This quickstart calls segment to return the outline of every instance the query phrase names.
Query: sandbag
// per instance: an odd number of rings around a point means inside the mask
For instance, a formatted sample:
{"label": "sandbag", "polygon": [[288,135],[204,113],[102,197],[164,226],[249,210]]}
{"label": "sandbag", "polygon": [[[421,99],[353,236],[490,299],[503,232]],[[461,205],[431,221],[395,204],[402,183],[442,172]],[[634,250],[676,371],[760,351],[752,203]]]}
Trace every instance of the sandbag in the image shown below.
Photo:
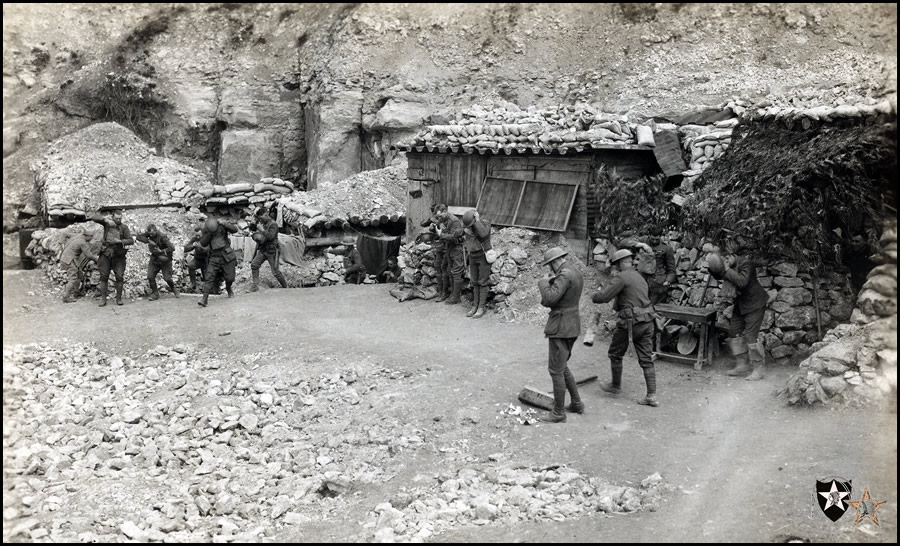
{"label": "sandbag", "polygon": [[650,127],[643,125],[637,125],[637,141],[638,145],[651,146],[655,147],[655,141],[653,135],[652,129]]}

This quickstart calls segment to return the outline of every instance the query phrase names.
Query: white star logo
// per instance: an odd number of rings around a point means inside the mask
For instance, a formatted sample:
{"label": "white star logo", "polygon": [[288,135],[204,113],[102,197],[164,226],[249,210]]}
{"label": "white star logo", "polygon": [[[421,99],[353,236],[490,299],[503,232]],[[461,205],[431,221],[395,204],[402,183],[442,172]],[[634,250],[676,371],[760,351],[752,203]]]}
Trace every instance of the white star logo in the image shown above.
{"label": "white star logo", "polygon": [[818,494],[828,499],[824,509],[826,510],[832,506],[836,506],[842,510],[847,510],[842,500],[844,497],[849,496],[849,493],[837,491],[836,482],[832,480],[831,490],[827,493],[821,492]]}

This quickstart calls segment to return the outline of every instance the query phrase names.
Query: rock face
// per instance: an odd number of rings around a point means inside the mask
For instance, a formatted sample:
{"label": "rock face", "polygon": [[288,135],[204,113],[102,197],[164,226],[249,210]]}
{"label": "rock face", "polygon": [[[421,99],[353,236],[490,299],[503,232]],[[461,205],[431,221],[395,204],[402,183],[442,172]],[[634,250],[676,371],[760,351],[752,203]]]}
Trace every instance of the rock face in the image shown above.
{"label": "rock face", "polygon": [[227,130],[221,134],[221,149],[218,168],[218,179],[220,185],[248,182],[257,183],[260,179],[277,177],[282,170],[283,155],[282,150],[282,139],[279,133],[270,131],[253,129]]}
{"label": "rock face", "polygon": [[335,182],[347,178],[361,170],[361,144],[359,136],[363,95],[361,91],[344,91],[322,100],[322,102],[306,111],[307,125],[314,136],[308,142],[309,155],[307,173],[311,188],[327,182]]}

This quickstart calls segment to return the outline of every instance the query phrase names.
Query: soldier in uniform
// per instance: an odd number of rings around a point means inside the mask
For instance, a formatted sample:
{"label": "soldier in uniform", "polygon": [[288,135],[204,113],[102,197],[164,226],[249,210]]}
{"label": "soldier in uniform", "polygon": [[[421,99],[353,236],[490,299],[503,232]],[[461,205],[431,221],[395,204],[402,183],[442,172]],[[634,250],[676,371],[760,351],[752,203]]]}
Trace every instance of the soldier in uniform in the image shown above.
{"label": "soldier in uniform", "polygon": [[[447,260],[446,246],[443,240],[436,236],[431,242],[434,258],[434,266],[437,272],[438,290],[438,295],[437,302],[442,302],[448,299],[451,294],[451,286],[449,266]],[[448,210],[445,204],[434,204],[431,209],[432,215],[421,223],[421,227],[431,228],[436,235],[440,228],[442,215]]]}
{"label": "soldier in uniform", "polygon": [[655,407],[659,405],[656,395],[656,380],[654,364],[652,358],[653,337],[655,329],[654,316],[649,297],[647,280],[633,268],[633,253],[627,249],[620,249],[613,254],[612,263],[618,270],[618,274],[608,286],[595,292],[592,297],[593,303],[605,303],[615,299],[613,308],[618,314],[617,322],[608,353],[611,367],[612,380],[608,383],[602,384],[601,388],[608,393],[617,394],[621,392],[621,382],[623,367],[623,358],[627,350],[630,338],[635,348],[639,364],[643,371],[648,394],[638,403]]}
{"label": "soldier in uniform", "polygon": [[208,304],[208,297],[217,285],[220,274],[224,277],[228,298],[235,296],[231,286],[235,280],[236,266],[236,257],[231,245],[229,234],[238,232],[237,227],[229,221],[218,221],[212,217],[205,222],[203,233],[200,240],[200,245],[210,248],[208,266],[202,299],[197,304],[205,308]]}
{"label": "soldier in uniform", "polygon": [[184,247],[185,256],[192,252],[192,257],[185,262],[188,271],[192,292],[197,292],[197,271],[200,271],[201,281],[205,281],[205,274],[208,264],[208,248],[204,247],[199,243],[202,235],[202,227],[197,225],[193,236]]}
{"label": "soldier in uniform", "polygon": [[[580,271],[566,263],[565,256],[569,253],[555,246],[544,253],[543,265],[550,267],[551,273],[539,281],[538,286],[541,296],[541,305],[551,309],[544,332],[549,341],[549,360],[548,367],[553,386],[554,408],[543,420],[554,423],[566,421],[566,410],[580,414],[584,412],[584,405],[580,398],[574,377],[567,365],[574,343],[581,331],[579,304],[583,286],[583,276]],[[570,393],[571,403],[565,408],[565,400],[566,390]]]}
{"label": "soldier in uniform", "polygon": [[469,259],[469,272],[473,290],[473,305],[466,317],[481,318],[486,312],[486,305],[489,289],[489,280],[491,272],[491,266],[487,260],[486,254],[491,248],[491,228],[479,219],[475,210],[469,210],[464,213],[462,220],[465,237],[465,249]]}
{"label": "soldier in uniform", "polygon": [[278,239],[278,225],[265,208],[261,208],[256,211],[257,229],[252,238],[258,243],[255,254],[251,262],[252,283],[249,291],[254,292],[258,291],[259,273],[262,263],[268,261],[273,275],[283,288],[287,288],[287,282],[279,266],[280,253]]}
{"label": "soldier in uniform", "polygon": [[650,300],[653,305],[665,301],[667,295],[668,287],[676,282],[677,278],[676,273],[676,268],[675,251],[671,246],[663,242],[661,236],[661,230],[655,227],[651,232],[648,242],[655,256],[655,270],[651,278],[648,279]]}
{"label": "soldier in uniform", "polygon": [[126,261],[127,247],[133,245],[134,241],[127,226],[122,221],[122,214],[121,210],[114,210],[109,218],[97,212],[87,218],[101,224],[104,228],[98,265],[100,276],[100,292],[101,298],[100,307],[107,306],[108,284],[111,271],[115,273],[116,305],[123,305],[122,294],[124,287],[124,274],[126,267]]}
{"label": "soldier in uniform", "polygon": [[732,345],[737,362],[737,367],[726,373],[731,376],[737,376],[752,372],[745,379],[752,381],[763,379],[765,375],[764,349],[759,339],[760,330],[768,300],[768,294],[756,278],[756,266],[749,257],[741,254],[745,249],[736,241],[729,241],[726,245],[727,254],[724,261],[710,262],[709,272],[715,279],[727,281],[724,292],[729,282],[732,286],[727,288],[735,293],[733,314],[729,326],[729,336],[736,341]]}
{"label": "soldier in uniform", "polygon": [[163,278],[173,295],[178,298],[179,294],[172,277],[172,258],[175,248],[167,236],[163,233],[153,224],[149,224],[145,232],[137,235],[137,240],[149,245],[150,257],[147,269],[147,278],[151,293],[149,300],[154,301],[160,298],[159,289],[156,280],[157,275],[162,272]]}
{"label": "soldier in uniform", "polygon": [[361,256],[353,241],[344,243],[349,247],[344,257],[344,278],[346,283],[351,284],[361,284],[366,279],[367,273],[366,267],[362,262]]}
{"label": "soldier in uniform", "polygon": [[60,262],[66,267],[67,277],[68,281],[63,294],[63,303],[70,303],[75,302],[75,293],[83,277],[83,268],[87,261],[92,261],[97,262],[99,259],[99,255],[92,254],[90,242],[82,226],[77,226],[73,231],[72,237],[68,242],[60,257]]}
{"label": "soldier in uniform", "polygon": [[449,281],[450,285],[447,289],[451,296],[443,302],[446,304],[460,304],[460,294],[462,286],[462,279],[465,269],[462,244],[464,233],[464,227],[460,220],[445,209],[439,213],[441,227],[437,233],[445,248],[447,266],[449,270]]}

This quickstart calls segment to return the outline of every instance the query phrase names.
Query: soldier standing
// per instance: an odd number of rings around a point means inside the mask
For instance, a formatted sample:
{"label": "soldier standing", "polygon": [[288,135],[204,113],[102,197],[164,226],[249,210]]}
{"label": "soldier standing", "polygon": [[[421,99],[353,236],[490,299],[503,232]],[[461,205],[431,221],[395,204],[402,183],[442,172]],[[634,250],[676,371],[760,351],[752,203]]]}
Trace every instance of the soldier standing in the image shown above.
{"label": "soldier standing", "polygon": [[179,294],[172,277],[172,258],[175,248],[167,236],[158,230],[154,224],[149,224],[145,232],[137,235],[137,240],[149,245],[150,257],[147,269],[147,278],[151,293],[149,300],[154,301],[160,298],[159,289],[156,280],[157,275],[162,272],[163,277],[174,297],[178,298]]}
{"label": "soldier standing", "polygon": [[90,243],[82,226],[79,225],[74,228],[72,236],[62,253],[59,261],[66,267],[67,277],[68,281],[64,291],[63,298],[63,303],[70,303],[75,302],[75,293],[79,284],[82,280],[83,276],[83,268],[87,261],[92,261],[97,262],[100,256],[91,253]]}
{"label": "soldier standing", "polygon": [[733,351],[737,360],[737,367],[726,373],[731,376],[739,376],[752,371],[746,379],[752,381],[763,379],[765,375],[764,349],[759,340],[759,334],[768,301],[768,294],[757,279],[755,265],[749,257],[741,254],[744,250],[740,244],[734,241],[730,241],[726,244],[727,254],[724,264],[721,260],[710,262],[709,272],[717,280],[723,279],[732,285],[735,293],[733,314],[729,326],[729,336],[735,340]]}
{"label": "soldier standing", "polygon": [[676,273],[676,268],[675,251],[671,246],[663,242],[661,236],[661,230],[655,227],[651,232],[648,242],[655,256],[656,265],[654,275],[648,280],[650,300],[652,304],[661,303],[666,299],[668,291],[668,287],[676,282],[677,278]]}
{"label": "soldier standing", "polygon": [[134,241],[127,226],[122,221],[122,214],[121,210],[114,210],[109,219],[97,211],[87,218],[101,224],[104,228],[98,265],[100,273],[100,292],[101,298],[100,307],[107,306],[108,284],[111,271],[115,273],[116,305],[123,305],[122,296],[124,285],[124,274],[126,267],[126,261],[127,247],[133,245]]}
{"label": "soldier standing", "polygon": [[446,261],[450,276],[449,281],[450,285],[447,289],[450,294],[449,298],[444,301],[445,304],[460,304],[460,294],[462,286],[462,277],[465,270],[462,243],[464,232],[464,227],[458,218],[445,209],[440,214],[441,229],[437,232],[444,246],[446,254]]}
{"label": "soldier standing", "polygon": [[[451,283],[445,242],[438,236],[430,243],[433,251],[434,259],[434,266],[437,272],[438,290],[438,295],[437,302],[442,302],[448,299],[451,294]],[[421,223],[421,227],[431,228],[436,235],[442,222],[442,215],[446,212],[447,208],[445,204],[434,204],[431,209],[433,214]]]}
{"label": "soldier standing", "polygon": [[227,294],[229,298],[234,296],[232,285],[235,279],[236,267],[236,257],[232,248],[229,234],[238,232],[237,226],[228,221],[219,221],[210,217],[205,223],[203,233],[200,240],[200,245],[210,248],[208,266],[202,299],[197,304],[203,307],[207,307],[209,294],[215,289],[220,275],[224,276]]}
{"label": "soldier standing", "polygon": [[192,237],[184,247],[185,256],[192,252],[192,257],[185,262],[188,271],[192,292],[197,292],[197,271],[200,271],[201,281],[205,281],[205,273],[208,266],[208,249],[200,244],[202,232],[202,226],[197,226]]}
{"label": "soldier standing", "polygon": [[473,288],[473,305],[466,317],[481,318],[486,312],[486,305],[489,289],[489,282],[491,271],[491,266],[487,259],[486,254],[491,248],[491,228],[479,219],[475,210],[469,210],[464,213],[462,220],[465,237],[465,249],[468,255],[470,280]]}
{"label": "soldier standing", "polygon": [[[553,423],[566,422],[566,410],[577,413],[584,413],[584,406],[579,395],[576,382],[567,364],[570,357],[572,348],[581,330],[579,304],[583,286],[583,276],[580,271],[566,263],[565,256],[569,253],[555,246],[545,252],[542,265],[550,266],[552,273],[540,280],[538,285],[541,295],[541,305],[551,308],[544,332],[549,341],[549,362],[548,367],[553,386],[554,410],[542,420]],[[570,405],[564,408],[566,391],[570,393],[571,401]]]}
{"label": "soldier standing", "polygon": [[594,293],[591,300],[595,303],[605,303],[615,299],[613,308],[617,313],[617,322],[608,353],[611,367],[612,382],[601,385],[602,390],[612,394],[620,394],[623,365],[623,358],[627,350],[630,337],[638,357],[639,364],[643,371],[648,395],[637,403],[655,407],[659,405],[656,395],[656,380],[654,364],[652,359],[653,337],[655,330],[653,310],[649,298],[647,280],[633,268],[633,253],[627,249],[620,249],[613,254],[612,262],[619,272],[610,285]]}
{"label": "soldier standing", "polygon": [[278,240],[278,227],[265,208],[261,208],[256,211],[257,229],[252,238],[257,244],[255,255],[251,262],[252,281],[250,291],[254,292],[258,291],[259,276],[260,268],[263,262],[268,261],[273,275],[283,288],[287,288],[287,282],[279,266],[280,252]]}

